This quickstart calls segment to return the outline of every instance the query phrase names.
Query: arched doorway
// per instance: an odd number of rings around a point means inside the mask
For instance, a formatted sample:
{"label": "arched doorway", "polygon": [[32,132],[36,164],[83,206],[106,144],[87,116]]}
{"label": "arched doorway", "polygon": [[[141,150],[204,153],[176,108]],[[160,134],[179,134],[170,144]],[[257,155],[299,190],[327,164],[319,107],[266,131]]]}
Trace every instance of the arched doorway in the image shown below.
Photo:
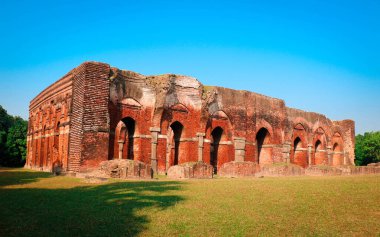
{"label": "arched doorway", "polygon": [[119,159],[126,159],[133,160],[134,158],[134,141],[135,129],[136,123],[135,125],[135,120],[129,117],[127,117],[122,119],[118,126],[119,126],[119,134],[118,141],[117,141],[119,145]]}
{"label": "arched doorway", "polygon": [[333,148],[333,156],[332,158],[333,166],[336,166],[343,165],[343,154],[341,145],[337,143],[334,143]]}
{"label": "arched doorway", "polygon": [[170,149],[171,165],[176,165],[180,164],[180,149],[181,137],[183,130],[184,127],[183,126],[180,122],[176,121],[177,122],[173,122],[170,126],[170,139],[168,144],[168,148]]}
{"label": "arched doorway", "polygon": [[223,134],[223,130],[221,127],[217,127],[212,131],[211,136],[210,151],[210,165],[213,166],[214,170],[214,173],[217,174],[218,168],[218,160],[219,144],[221,140]]}
{"label": "arched doorway", "polygon": [[344,155],[343,138],[340,133],[336,132],[333,137],[332,139],[332,143],[330,144],[333,144],[332,149],[332,161],[331,161],[333,166],[345,165]]}
{"label": "arched doorway", "polygon": [[273,163],[272,160],[272,147],[269,145],[270,141],[270,135],[269,131],[265,128],[261,128],[258,132],[256,136],[257,154],[257,162],[260,164],[269,164]]}
{"label": "arched doorway", "polygon": [[303,145],[302,141],[300,137],[296,137],[293,144],[293,161],[292,163],[299,165],[305,168],[308,164],[307,150]]}
{"label": "arched doorway", "polygon": [[314,157],[313,162],[312,160],[312,165],[318,165],[325,164],[325,152],[322,146],[322,142],[319,140],[317,140],[315,144]]}

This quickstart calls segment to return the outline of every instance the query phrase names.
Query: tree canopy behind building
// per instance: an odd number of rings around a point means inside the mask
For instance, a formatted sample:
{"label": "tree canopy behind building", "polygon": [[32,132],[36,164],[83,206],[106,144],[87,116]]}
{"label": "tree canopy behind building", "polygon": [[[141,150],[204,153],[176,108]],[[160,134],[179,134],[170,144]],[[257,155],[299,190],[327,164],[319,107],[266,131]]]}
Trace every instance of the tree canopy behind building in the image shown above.
{"label": "tree canopy behind building", "polygon": [[0,166],[21,166],[25,163],[26,155],[26,147],[27,125],[27,121],[17,116],[13,116],[9,115],[5,109],[0,105]]}
{"label": "tree canopy behind building", "polygon": [[367,165],[371,163],[375,163],[380,162],[380,131],[376,131],[378,132],[368,132],[363,135],[357,135],[356,138],[355,154],[356,158],[356,165],[361,165],[359,166]]}

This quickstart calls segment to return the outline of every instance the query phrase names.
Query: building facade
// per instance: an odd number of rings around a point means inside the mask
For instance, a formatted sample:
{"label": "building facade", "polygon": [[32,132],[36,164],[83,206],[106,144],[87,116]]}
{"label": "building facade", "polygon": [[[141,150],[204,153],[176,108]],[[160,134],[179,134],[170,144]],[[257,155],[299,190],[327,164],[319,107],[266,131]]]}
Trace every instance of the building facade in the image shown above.
{"label": "building facade", "polygon": [[202,161],[213,166],[216,173],[223,164],[234,161],[245,162],[254,162],[260,165],[278,163],[292,163],[305,168],[312,165],[322,165],[337,166],[354,164],[354,146],[355,126],[352,120],[333,121],[320,114],[286,107],[285,101],[250,92],[203,85],[193,77],[174,75],[145,76],[134,72],[113,68],[107,64],[95,62],[85,62],[44,90],[30,103],[26,167],[50,171],[59,166],[66,172],[84,172],[97,168],[101,161],[116,159],[126,159],[137,160],[151,165],[154,172],[164,174],[172,166],[190,162]]}

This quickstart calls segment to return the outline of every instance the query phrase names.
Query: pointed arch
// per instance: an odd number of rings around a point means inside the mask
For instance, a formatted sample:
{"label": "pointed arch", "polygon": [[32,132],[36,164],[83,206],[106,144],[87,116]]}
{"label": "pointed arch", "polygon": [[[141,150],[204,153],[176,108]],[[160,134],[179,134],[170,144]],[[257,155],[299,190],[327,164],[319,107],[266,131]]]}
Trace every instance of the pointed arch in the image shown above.
{"label": "pointed arch", "polygon": [[319,128],[314,128],[313,137],[313,144],[314,150],[313,148],[312,156],[311,165],[328,165],[327,149],[326,149],[328,141],[327,136],[324,129],[321,127],[317,127]]}
{"label": "pointed arch", "polygon": [[307,147],[304,140],[299,136],[298,136],[294,138],[293,145],[293,152],[291,156],[291,163],[293,163],[300,166],[305,168],[307,167],[309,162],[308,161]]}
{"label": "pointed arch", "polygon": [[183,124],[178,121],[174,121],[169,127],[168,131],[167,150],[167,161],[168,165],[167,169],[172,166],[178,165],[182,163],[181,156],[181,138],[184,131],[184,127]]}
{"label": "pointed arch", "polygon": [[134,138],[136,130],[136,123],[134,119],[130,117],[126,117],[122,119],[121,119],[116,127],[115,134],[115,143],[114,147],[118,150],[114,152],[114,154],[118,154],[118,159],[125,159],[134,160]]}
{"label": "pointed arch", "polygon": [[204,153],[203,161],[213,166],[215,173],[219,171],[217,170],[224,164],[230,162],[234,160],[234,148],[232,143],[233,129],[232,124],[229,117],[225,111],[221,110],[216,110],[209,115],[205,128],[205,132]]}
{"label": "pointed arch", "polygon": [[332,165],[335,166],[345,165],[344,156],[344,143],[343,138],[339,132],[335,132],[332,139]]}
{"label": "pointed arch", "polygon": [[263,127],[258,130],[258,131],[256,135],[256,147],[257,147],[256,151],[256,155],[258,164],[271,164],[273,163],[272,152],[273,149],[271,145],[271,134],[268,130],[267,128]]}
{"label": "pointed arch", "polygon": [[[308,154],[308,149],[307,151],[308,143],[308,135],[307,137],[308,132],[306,132],[310,129],[306,124],[303,118],[298,118],[298,122],[294,124],[292,136],[292,151],[290,155],[290,159],[291,163],[298,165],[305,168],[309,165]],[[303,121],[302,123],[299,121]]]}
{"label": "pointed arch", "polygon": [[220,155],[221,155],[220,152],[219,148],[220,142],[222,139],[223,133],[223,129],[219,126],[215,128],[214,128],[211,133],[210,152],[210,165],[213,166],[214,170],[214,173],[217,174],[218,170],[218,169],[220,166],[218,163]]}

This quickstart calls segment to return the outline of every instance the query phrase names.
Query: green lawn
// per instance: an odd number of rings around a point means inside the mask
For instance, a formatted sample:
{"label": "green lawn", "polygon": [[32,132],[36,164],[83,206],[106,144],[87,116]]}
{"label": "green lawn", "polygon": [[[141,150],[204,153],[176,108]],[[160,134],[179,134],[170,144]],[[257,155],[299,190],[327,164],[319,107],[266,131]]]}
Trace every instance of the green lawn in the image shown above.
{"label": "green lawn", "polygon": [[163,179],[152,181],[118,181],[114,180],[101,184],[89,184],[79,179],[68,177],[55,177],[49,174],[21,169],[2,169],[0,171],[0,236],[280,236],[380,236],[380,176],[263,178],[259,179],[227,179],[174,181]]}

